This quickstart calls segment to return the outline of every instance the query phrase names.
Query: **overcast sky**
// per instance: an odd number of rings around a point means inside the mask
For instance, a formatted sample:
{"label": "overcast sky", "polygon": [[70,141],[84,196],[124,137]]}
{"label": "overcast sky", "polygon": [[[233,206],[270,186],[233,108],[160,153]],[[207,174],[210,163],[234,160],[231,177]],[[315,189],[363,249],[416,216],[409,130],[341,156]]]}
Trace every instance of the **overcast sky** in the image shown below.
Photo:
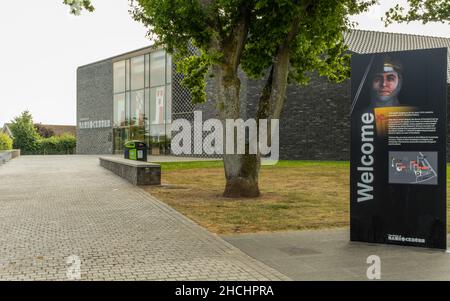
{"label": "overcast sky", "polygon": [[[0,1],[0,36],[1,40],[0,55],[2,59],[0,70],[0,127],[27,108],[32,114],[35,121],[47,124],[76,124],[76,70],[78,66],[149,45],[150,43],[145,37],[146,30],[138,23],[132,20],[128,13],[128,0],[93,0],[96,10],[93,14],[84,13],[80,18],[69,15],[67,7],[61,4],[62,0],[23,0],[19,1]],[[395,1],[381,1],[382,5],[374,8],[367,14],[352,18],[360,23],[358,28],[372,30],[438,36],[450,38],[450,26],[443,24],[431,24],[426,26],[419,24],[397,24],[385,28],[379,18]]]}

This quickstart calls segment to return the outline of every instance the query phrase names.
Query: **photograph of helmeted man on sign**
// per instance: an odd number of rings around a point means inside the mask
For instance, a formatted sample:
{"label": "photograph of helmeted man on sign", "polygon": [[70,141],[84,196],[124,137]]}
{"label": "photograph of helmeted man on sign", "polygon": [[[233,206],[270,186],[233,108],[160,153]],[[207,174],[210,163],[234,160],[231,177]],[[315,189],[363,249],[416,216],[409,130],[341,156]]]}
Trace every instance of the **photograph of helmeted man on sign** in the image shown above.
{"label": "photograph of helmeted man on sign", "polygon": [[352,89],[354,89],[351,111],[360,110],[367,108],[390,107],[394,107],[406,105],[410,105],[409,101],[402,101],[404,90],[405,82],[408,83],[409,79],[408,68],[405,69],[405,63],[393,53],[391,54],[373,54],[367,56],[364,62],[358,63],[358,69],[352,68]]}
{"label": "photograph of helmeted man on sign", "polygon": [[398,99],[398,95],[401,90],[403,79],[402,68],[400,62],[396,62],[386,55],[374,67],[371,78],[371,105],[374,107],[381,107],[400,106],[400,103]]}

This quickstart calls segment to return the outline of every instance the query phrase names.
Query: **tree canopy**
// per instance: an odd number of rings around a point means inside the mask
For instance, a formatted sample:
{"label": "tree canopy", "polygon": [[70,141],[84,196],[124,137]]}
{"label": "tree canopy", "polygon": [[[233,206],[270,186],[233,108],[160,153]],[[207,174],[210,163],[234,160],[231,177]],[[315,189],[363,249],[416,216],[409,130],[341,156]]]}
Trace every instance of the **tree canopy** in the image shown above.
{"label": "tree canopy", "polygon": [[[351,26],[348,16],[364,11],[376,1],[336,0],[297,1],[287,0],[232,0],[202,1],[138,0],[133,2],[133,17],[142,22],[149,30],[149,36],[167,47],[170,52],[176,49],[180,56],[185,58],[179,66],[186,76],[185,83],[193,93],[195,103],[205,101],[204,86],[204,79],[213,64],[224,64],[227,60],[231,63],[233,57],[223,57],[228,49],[238,42],[240,30],[244,30],[245,37],[239,42],[243,44],[235,59],[250,77],[261,78],[276,61],[277,52],[284,43],[289,47],[289,81],[304,84],[308,82],[308,73],[314,71],[335,81],[343,81],[349,74],[347,57],[343,55],[345,48],[342,33]],[[200,50],[196,56],[187,55],[190,44],[194,45]]]}
{"label": "tree canopy", "polygon": [[386,12],[384,20],[386,25],[396,22],[401,22],[422,21],[423,24],[430,22],[450,23],[450,0],[408,0],[409,9],[406,9],[398,4],[394,7],[390,9]]}

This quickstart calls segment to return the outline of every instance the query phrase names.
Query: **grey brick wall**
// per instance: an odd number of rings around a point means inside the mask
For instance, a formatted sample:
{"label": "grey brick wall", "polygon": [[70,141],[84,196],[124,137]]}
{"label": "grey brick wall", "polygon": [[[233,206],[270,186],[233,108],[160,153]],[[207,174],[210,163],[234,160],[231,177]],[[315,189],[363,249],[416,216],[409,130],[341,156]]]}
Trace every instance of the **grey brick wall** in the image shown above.
{"label": "grey brick wall", "polygon": [[79,125],[81,121],[110,120],[112,126],[113,118],[113,65],[111,60],[109,60],[78,68],[77,73],[77,154],[113,154],[113,149],[112,128],[92,129],[80,129]]}
{"label": "grey brick wall", "polygon": [[[350,144],[349,133],[350,80],[340,84],[330,83],[325,78],[313,77],[308,86],[290,85],[286,92],[287,97],[280,121],[280,159],[301,160],[348,160]],[[259,98],[265,81],[255,80],[248,80],[248,117],[255,117]]]}

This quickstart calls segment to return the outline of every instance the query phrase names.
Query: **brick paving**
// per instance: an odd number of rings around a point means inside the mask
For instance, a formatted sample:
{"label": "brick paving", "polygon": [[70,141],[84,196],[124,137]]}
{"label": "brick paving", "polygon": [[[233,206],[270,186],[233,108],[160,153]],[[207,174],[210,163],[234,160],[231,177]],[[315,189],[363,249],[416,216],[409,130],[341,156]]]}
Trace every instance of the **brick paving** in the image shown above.
{"label": "brick paving", "polygon": [[323,280],[332,281],[368,281],[367,272],[368,268],[372,266],[372,261],[367,262],[368,257],[374,255],[378,256],[380,260],[380,280],[413,281],[450,280],[450,253],[442,250],[436,250],[424,248],[357,242],[350,242],[349,228],[342,229],[313,230],[301,231],[289,231],[273,233],[264,233],[229,235],[221,236],[226,240],[246,253],[283,273],[296,281],[319,281]]}
{"label": "brick paving", "polygon": [[73,275],[77,278],[76,265],[67,261],[70,255],[80,259],[81,280],[290,280],[286,276],[245,254],[217,236],[210,233],[163,203],[99,166],[98,158],[93,156],[30,156],[16,159],[0,167],[0,280],[67,280]]}

